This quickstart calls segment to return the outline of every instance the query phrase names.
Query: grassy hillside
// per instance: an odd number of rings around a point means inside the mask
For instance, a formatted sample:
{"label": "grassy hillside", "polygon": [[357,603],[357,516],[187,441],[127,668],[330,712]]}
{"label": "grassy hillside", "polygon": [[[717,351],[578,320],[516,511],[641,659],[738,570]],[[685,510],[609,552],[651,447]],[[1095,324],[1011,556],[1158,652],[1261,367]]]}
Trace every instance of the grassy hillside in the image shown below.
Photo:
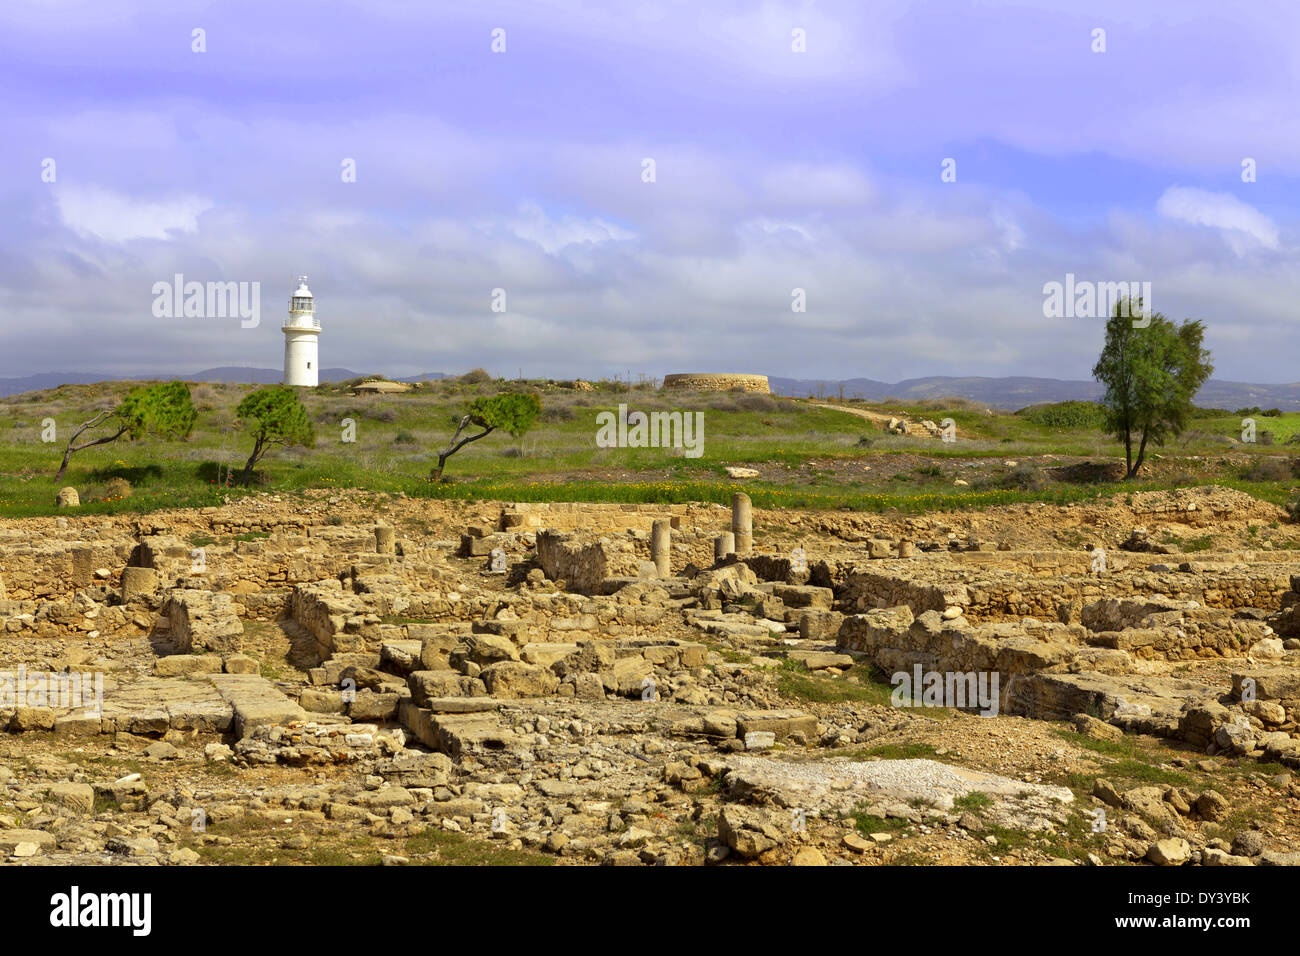
{"label": "grassy hillside", "polygon": [[[920,509],[948,505],[982,505],[1022,499],[1072,500],[1116,488],[1101,470],[1062,471],[1083,462],[1114,462],[1120,446],[1078,416],[1042,407],[1018,414],[993,412],[964,399],[897,404],[845,403],[845,408],[933,421],[955,419],[958,442],[893,435],[847,410],[757,394],[669,392],[619,383],[598,383],[592,392],[556,384],[446,380],[397,396],[353,396],[345,385],[327,385],[300,393],[318,433],[314,450],[275,448],[259,469],[258,489],[285,492],[312,487],[356,487],[441,497],[650,501],[727,500],[736,482],[726,476],[726,465],[757,467],[762,477],[743,482],[759,505]],[[235,406],[255,385],[197,383],[191,387],[200,421],[189,441],[120,441],[75,454],[64,484],[78,488],[85,511],[115,511],[212,504],[242,490],[218,483],[227,470],[241,468],[252,441],[235,426]],[[56,489],[52,481],[71,428],[119,400],[133,383],[105,382],[29,393],[0,400],[0,514],[50,514]],[[1261,443],[1240,445],[1240,415],[1201,417],[1184,437],[1157,451],[1149,477],[1152,484],[1192,483],[1212,478],[1279,500],[1294,482],[1286,452],[1300,453],[1284,440],[1300,432],[1300,412],[1272,418],[1256,416]],[[541,420],[522,441],[495,433],[449,459],[446,483],[428,483],[429,468],[471,399],[509,387],[534,388],[544,404]],[[597,448],[597,414],[624,403],[633,411],[703,413],[703,455],[691,459],[675,448]],[[42,443],[42,421],[57,421],[59,441]],[[355,422],[355,443],[342,441],[347,419]]]}

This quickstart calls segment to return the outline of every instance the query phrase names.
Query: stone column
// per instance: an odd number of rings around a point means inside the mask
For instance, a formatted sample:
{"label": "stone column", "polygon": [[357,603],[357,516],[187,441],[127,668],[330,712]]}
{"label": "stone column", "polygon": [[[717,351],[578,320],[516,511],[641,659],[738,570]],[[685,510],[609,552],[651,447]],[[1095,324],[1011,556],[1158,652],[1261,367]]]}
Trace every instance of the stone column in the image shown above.
{"label": "stone column", "polygon": [[750,497],[742,492],[733,493],[732,506],[732,530],[735,537],[735,552],[739,555],[749,554],[752,550],[752,505]]}
{"label": "stone column", "polygon": [[391,525],[377,524],[374,529],[376,541],[376,552],[382,554],[395,554],[395,530]]}
{"label": "stone column", "polygon": [[715,537],[714,546],[715,562],[720,563],[726,560],[735,553],[735,536],[733,532],[725,532]]}
{"label": "stone column", "polygon": [[670,551],[671,535],[671,525],[669,519],[658,519],[653,522],[650,543],[652,561],[654,562],[658,576],[663,579],[671,576]]}
{"label": "stone column", "polygon": [[912,541],[908,540],[900,540],[898,543],[898,553],[900,558],[911,558],[914,553],[914,545]]}
{"label": "stone column", "polygon": [[90,587],[93,583],[93,563],[94,553],[90,547],[74,547],[71,552],[71,579],[74,587]]}
{"label": "stone column", "polygon": [[156,593],[159,585],[159,579],[158,572],[153,568],[127,567],[123,569],[120,581],[122,603],[126,604],[138,596],[151,596]]}

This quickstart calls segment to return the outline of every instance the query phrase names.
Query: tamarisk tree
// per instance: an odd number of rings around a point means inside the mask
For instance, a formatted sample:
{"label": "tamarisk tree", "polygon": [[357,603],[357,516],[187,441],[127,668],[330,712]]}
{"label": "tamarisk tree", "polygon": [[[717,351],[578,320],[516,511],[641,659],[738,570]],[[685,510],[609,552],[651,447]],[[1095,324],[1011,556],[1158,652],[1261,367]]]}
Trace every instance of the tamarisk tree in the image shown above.
{"label": "tamarisk tree", "polygon": [[[467,445],[483,438],[500,429],[518,440],[531,428],[541,410],[540,400],[533,394],[518,392],[508,392],[490,396],[480,396],[472,402],[468,411],[459,421],[458,426],[447,447],[438,453],[438,465],[430,472],[430,478],[437,481],[441,478],[448,458]],[[479,433],[460,437],[470,427],[482,429]]]}
{"label": "tamarisk tree", "polygon": [[1126,458],[1126,480],[1136,478],[1149,444],[1162,445],[1169,436],[1177,436],[1185,429],[1191,413],[1193,397],[1213,372],[1210,353],[1203,348],[1204,325],[1198,320],[1177,325],[1158,312],[1149,317],[1148,324],[1135,326],[1130,316],[1142,314],[1142,301],[1138,299],[1135,307],[1123,301],[1116,303],[1113,316],[1107,321],[1104,347],[1092,374],[1106,388],[1102,402],[1106,410],[1108,430],[1124,445]]}
{"label": "tamarisk tree", "polygon": [[[70,438],[54,481],[58,483],[64,479],[72,454],[90,447],[110,443],[124,437],[131,440],[150,435],[168,440],[183,439],[191,433],[197,420],[197,414],[187,385],[180,380],[132,389],[115,407],[99,413],[77,427]],[[101,428],[108,429],[105,433],[78,444],[78,440],[85,434]]]}

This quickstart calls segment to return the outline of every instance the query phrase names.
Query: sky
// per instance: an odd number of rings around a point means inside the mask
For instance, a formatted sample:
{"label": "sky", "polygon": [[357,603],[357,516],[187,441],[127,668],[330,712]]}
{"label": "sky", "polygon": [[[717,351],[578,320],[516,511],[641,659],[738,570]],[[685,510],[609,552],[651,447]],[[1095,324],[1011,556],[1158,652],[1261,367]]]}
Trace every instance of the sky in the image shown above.
{"label": "sky", "polygon": [[[1044,315],[1047,282],[1150,282],[1152,308],[1174,320],[1201,319],[1220,380],[1296,382],[1300,173],[1300,4],[1287,0],[1253,2],[797,0],[478,0],[474,3],[127,0],[6,0],[0,21],[0,377],[54,371],[156,376],[222,366],[280,367],[292,276],[306,273],[317,301],[321,366],[392,375],[485,368],[497,375],[561,378],[741,371],[815,379],[1028,375],[1087,380],[1102,345],[1104,318]],[[232,316],[159,314],[157,285],[184,281],[247,283],[261,295],[256,324]]]}

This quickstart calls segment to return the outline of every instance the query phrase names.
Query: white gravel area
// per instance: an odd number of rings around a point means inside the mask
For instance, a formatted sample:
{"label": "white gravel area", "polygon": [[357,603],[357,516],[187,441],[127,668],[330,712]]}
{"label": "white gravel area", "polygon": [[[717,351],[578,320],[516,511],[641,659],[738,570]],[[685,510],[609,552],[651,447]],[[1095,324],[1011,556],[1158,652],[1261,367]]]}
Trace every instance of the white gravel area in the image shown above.
{"label": "white gravel area", "polygon": [[926,759],[907,759],[855,762],[844,760],[789,761],[752,756],[735,756],[726,761],[740,786],[779,795],[783,802],[843,804],[845,797],[899,800],[921,799],[941,809],[951,808],[953,800],[974,792],[982,792],[990,796],[1067,803],[1073,801],[1073,794],[1066,788],[1029,783]]}

